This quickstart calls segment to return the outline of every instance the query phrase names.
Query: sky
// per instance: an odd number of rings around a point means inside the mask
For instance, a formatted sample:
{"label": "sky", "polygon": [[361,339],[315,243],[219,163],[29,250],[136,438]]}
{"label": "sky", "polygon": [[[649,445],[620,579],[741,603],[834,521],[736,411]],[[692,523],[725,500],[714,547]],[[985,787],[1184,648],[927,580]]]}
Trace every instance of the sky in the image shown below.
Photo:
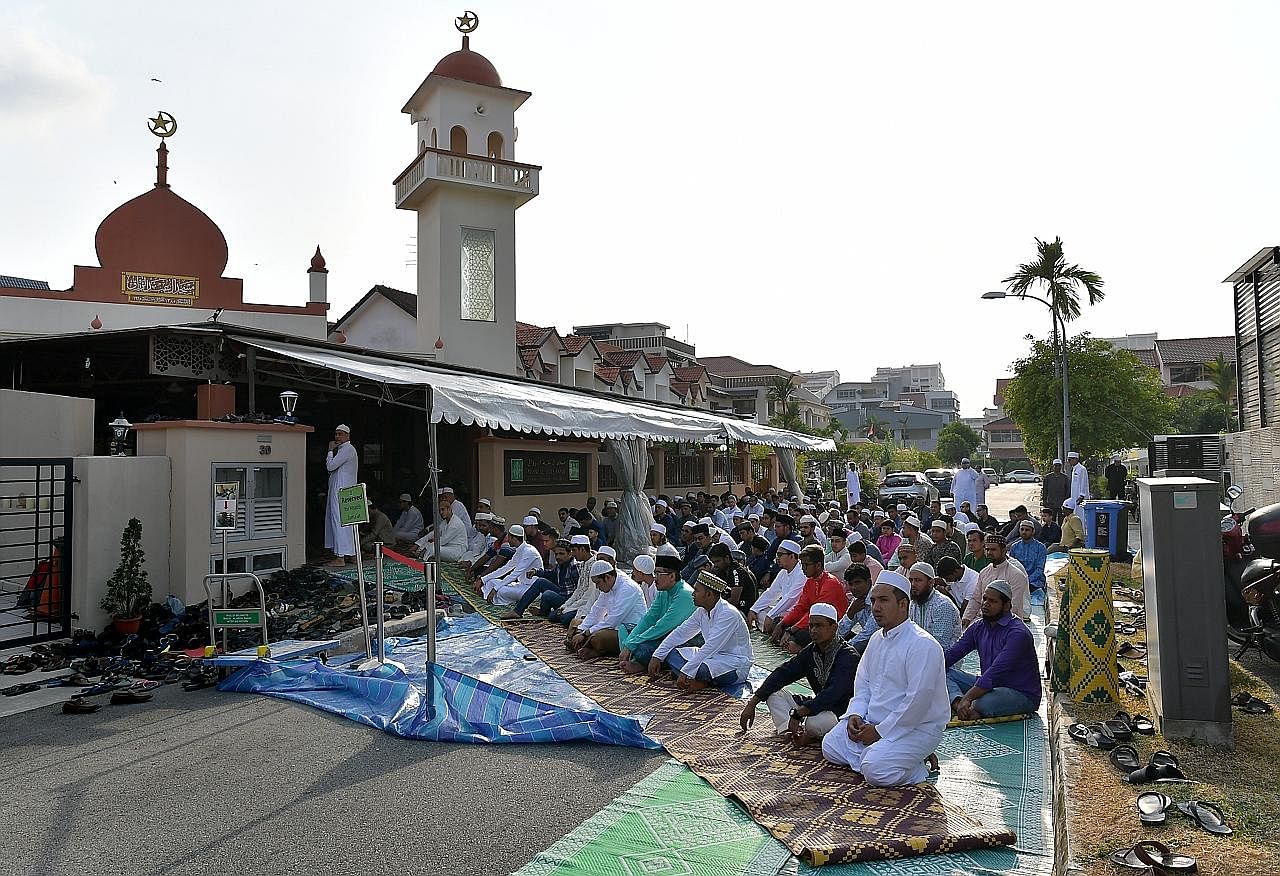
{"label": "sky", "polygon": [[469,3],[481,20],[471,46],[494,62],[505,85],[533,92],[517,116],[516,160],[541,165],[541,195],[520,209],[517,222],[518,319],[546,325],[660,321],[704,355],[728,355],[794,370],[838,369],[845,380],[867,380],[878,366],[939,362],[967,417],[990,405],[995,382],[1028,347],[1025,334],[1048,335],[1050,314],[1035,302],[979,300],[1035,253],[1035,238],[1063,237],[1067,259],[1100,273],[1108,296],[1071,326],[1101,336],[1157,331],[1162,339],[1232,333],[1231,288],[1220,281],[1262,247],[1280,244],[1275,210],[1280,180],[1272,165],[1280,129],[1276,3],[761,3],[410,2],[114,2],[5,0],[0,21],[0,272],[69,286],[74,264],[96,264],[92,236],[101,218],[154,182],[155,142],[145,123],[160,108],[177,117],[168,181],[221,226],[231,248],[227,276],[244,278],[247,301],[304,304],[308,261],[318,243],[328,262],[333,319],[377,283],[415,292],[413,213],[394,210],[392,181],[416,154],[415,134],[400,108],[438,59],[460,45],[453,21]]}

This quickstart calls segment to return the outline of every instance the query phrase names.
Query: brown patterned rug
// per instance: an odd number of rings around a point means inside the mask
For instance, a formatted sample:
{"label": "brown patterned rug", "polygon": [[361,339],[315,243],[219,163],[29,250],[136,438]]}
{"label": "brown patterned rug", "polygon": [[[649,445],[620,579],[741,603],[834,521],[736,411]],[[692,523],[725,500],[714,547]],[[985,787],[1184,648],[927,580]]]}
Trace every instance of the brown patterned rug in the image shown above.
{"label": "brown patterned rug", "polygon": [[[663,744],[674,758],[686,764],[720,793],[739,802],[752,817],[798,857],[813,865],[890,859],[1012,845],[1016,834],[1002,827],[988,828],[944,800],[932,784],[884,789],[855,781],[850,770],[824,762],[819,745],[797,750],[771,733],[771,723],[764,714],[745,735],[738,724],[743,702],[714,689],[684,694],[671,683],[621,674],[608,658],[585,663],[563,649],[564,627],[541,622],[504,624],[505,628],[573,686],[607,710],[620,715],[653,715],[645,733]],[[471,593],[462,593],[474,606],[478,601]]]}

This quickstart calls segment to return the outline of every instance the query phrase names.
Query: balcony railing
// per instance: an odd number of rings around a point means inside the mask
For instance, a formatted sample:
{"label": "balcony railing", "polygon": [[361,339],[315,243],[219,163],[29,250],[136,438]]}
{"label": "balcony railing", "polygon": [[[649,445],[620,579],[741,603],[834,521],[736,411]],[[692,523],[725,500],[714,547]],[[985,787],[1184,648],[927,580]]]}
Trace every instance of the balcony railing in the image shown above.
{"label": "balcony railing", "polygon": [[674,453],[667,453],[664,459],[664,486],[669,487],[677,487],[701,486],[705,484],[705,458],[702,454],[688,455],[681,455]]}
{"label": "balcony railing", "polygon": [[691,356],[695,354],[695,346],[666,336],[648,336],[612,339],[607,334],[602,338],[624,349],[662,349],[671,350]]}
{"label": "balcony railing", "polygon": [[522,194],[522,202],[538,195],[538,166],[472,155],[460,155],[437,149],[426,149],[395,180],[396,207],[403,206],[421,187],[442,182],[463,183]]}

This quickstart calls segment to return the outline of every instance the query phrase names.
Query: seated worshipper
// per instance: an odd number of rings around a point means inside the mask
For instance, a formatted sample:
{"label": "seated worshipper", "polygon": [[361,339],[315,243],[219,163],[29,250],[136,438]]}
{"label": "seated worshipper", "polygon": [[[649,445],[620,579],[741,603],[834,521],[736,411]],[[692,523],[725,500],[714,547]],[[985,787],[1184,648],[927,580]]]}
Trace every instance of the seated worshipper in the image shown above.
{"label": "seated worshipper", "polygon": [[927,542],[919,551],[919,560],[935,567],[938,560],[945,556],[953,556],[958,560],[962,558],[963,554],[953,540],[949,537],[947,520],[943,515],[931,522]]}
{"label": "seated worshipper", "polygon": [[1035,529],[1031,520],[1027,519],[1019,522],[1018,538],[1007,545],[1008,553],[1019,561],[1026,572],[1031,592],[1042,590],[1046,587],[1045,568],[1047,553],[1045,545],[1035,538]]}
{"label": "seated worshipper", "polygon": [[1049,508],[1042,508],[1040,512],[1041,529],[1037,539],[1047,547],[1059,543],[1062,535],[1061,528],[1056,521],[1056,514],[1054,510]]}
{"label": "seated worshipper", "polygon": [[[655,678],[662,670],[663,661],[677,676],[677,686],[683,690],[698,690],[708,687],[723,687],[745,682],[752,665],[753,653],[748,629],[742,614],[722,598],[728,592],[728,585],[711,571],[703,569],[694,585],[694,602],[697,607],[693,614],[664,638],[649,661],[648,674]],[[685,645],[700,635],[704,643],[698,647]]]}
{"label": "seated worshipper", "polygon": [[838,525],[832,528],[829,537],[829,547],[824,559],[824,569],[838,579],[842,578],[844,571],[853,562],[847,545],[847,534],[842,526]]}
{"label": "seated worshipper", "polygon": [[600,592],[591,581],[590,572],[596,553],[591,547],[589,537],[581,533],[570,537],[570,553],[578,568],[578,582],[572,593],[560,606],[552,608],[547,614],[547,619],[567,626],[584,617],[593,606]]}
{"label": "seated worshipper", "polygon": [[896,555],[890,558],[889,566],[904,575],[918,559],[916,544],[905,540],[899,545]]}
{"label": "seated worshipper", "polygon": [[866,565],[855,563],[845,572],[844,583],[849,605],[843,617],[839,620],[837,633],[841,639],[847,640],[859,655],[863,652],[871,636],[878,628],[868,598],[869,591],[873,585],[871,573]]}
{"label": "seated worshipper", "polygon": [[969,501],[965,500],[960,503],[959,509],[953,508],[950,513],[953,518],[960,522],[965,523],[973,522],[976,515]]}
{"label": "seated worshipper", "polygon": [[438,502],[449,504],[453,516],[461,520],[469,537],[473,529],[471,517],[465,505],[456,498],[454,487],[444,486],[437,490]]}
{"label": "seated worshipper", "polygon": [[796,602],[775,626],[772,635],[774,641],[781,643],[792,653],[796,653],[811,641],[808,631],[809,612],[812,606],[819,603],[834,605],[838,611],[837,618],[847,610],[847,598],[842,580],[825,571],[823,550],[815,544],[802,548],[799,559],[805,581]]}
{"label": "seated worshipper", "polygon": [[577,564],[571,553],[571,542],[561,538],[553,548],[554,564],[551,569],[537,569],[533,574],[532,583],[511,609],[500,615],[501,619],[518,619],[538,600],[540,604],[534,608],[535,614],[545,615],[558,608],[571,596],[578,586],[579,574]]}
{"label": "seated worshipper", "polygon": [[746,564],[748,569],[754,576],[757,586],[772,564],[768,557],[769,541],[762,535],[756,535],[749,543],[749,556]]}
{"label": "seated worshipper", "polygon": [[882,556],[886,558],[893,557],[902,542],[902,537],[897,534],[895,521],[887,518],[880,522],[880,534],[875,543]]}
{"label": "seated worshipper", "polygon": [[911,591],[911,600],[909,614],[911,621],[934,637],[944,649],[954,643],[961,635],[960,613],[952,599],[934,587],[935,571],[931,565],[921,562],[913,565],[907,574]]}
{"label": "seated worshipper", "polygon": [[413,502],[412,496],[408,493],[402,493],[399,497],[400,513],[395,522],[394,527],[395,544],[402,546],[406,546],[416,541],[423,533],[425,526],[423,515]]}
{"label": "seated worshipper", "polygon": [[603,544],[615,545],[619,524],[619,503],[613,499],[608,499],[605,503],[598,522],[601,528]]}
{"label": "seated worshipper", "polygon": [[[835,726],[839,715],[844,713],[853,694],[853,683],[859,655],[837,635],[837,608],[827,603],[817,603],[810,608],[809,627],[811,642],[785,663],[775,668],[745,703],[740,720],[744,732],[753,724],[759,702],[766,702],[777,733],[789,735],[795,747],[803,747],[820,739]],[[794,695],[786,690],[786,685],[805,679],[814,695]]]}
{"label": "seated worshipper", "polygon": [[661,557],[661,564],[654,569],[654,585],[657,591],[656,596],[646,612],[634,625],[619,629],[619,666],[626,674],[637,675],[646,672],[654,652],[666,636],[691,616],[695,610],[692,588],[678,577],[679,563],[677,558]]}
{"label": "seated worshipper", "polygon": [[976,523],[979,529],[985,532],[998,530],[1000,525],[996,518],[989,513],[989,507],[985,504],[980,504],[975,508],[976,513],[971,522]]}
{"label": "seated worshipper", "polygon": [[1019,505],[1009,511],[1010,517],[1009,521],[1001,528],[1000,533],[1005,536],[1006,540],[1011,540],[1018,537],[1018,530],[1020,523],[1024,520],[1030,520],[1035,528],[1037,535],[1039,531],[1039,524],[1030,518],[1028,510],[1025,505]]}
{"label": "seated worshipper", "polygon": [[985,536],[985,552],[990,563],[978,572],[978,580],[975,590],[975,598],[971,598],[962,618],[967,620],[966,626],[979,617],[982,600],[978,597],[993,580],[1004,580],[1010,585],[1012,595],[1013,610],[1017,616],[1025,620],[1030,617],[1029,582],[1026,574],[1016,559],[1010,558],[1007,553],[1005,539],[997,533],[990,533]]}
{"label": "seated worshipper", "polygon": [[1061,535],[1059,543],[1049,546],[1048,552],[1065,552],[1075,548],[1080,548],[1084,546],[1084,532],[1083,523],[1079,515],[1075,513],[1077,502],[1072,499],[1066,499],[1062,505]]}
{"label": "seated worshipper", "polygon": [[508,562],[514,553],[514,548],[507,539],[505,519],[492,514],[486,522],[489,535],[488,548],[472,566],[469,572],[470,578],[476,581],[475,591],[479,592],[479,579]]}
{"label": "seated worshipper", "polygon": [[375,542],[381,542],[388,547],[393,547],[396,542],[393,526],[388,516],[378,508],[373,502],[368,502],[369,522],[365,525],[369,530],[368,534],[361,537],[361,548],[363,552],[371,553]]}
{"label": "seated worshipper", "polygon": [[519,523],[510,527],[507,538],[515,549],[512,558],[503,566],[481,578],[481,593],[488,602],[503,605],[514,605],[531,586],[534,574],[542,567],[542,560],[536,549],[525,540],[525,527]]}
{"label": "seated worshipper", "polygon": [[778,546],[776,557],[777,570],[772,582],[750,607],[747,616],[748,627],[758,624],[763,633],[772,634],[776,622],[797,600],[806,579],[799,563],[800,545],[793,539],[784,539]]}
{"label": "seated worshipper", "polygon": [[654,574],[656,568],[655,558],[647,554],[638,554],[632,562],[630,577],[640,586],[647,607],[652,604],[657,592]]}
{"label": "seated worshipper", "polygon": [[684,556],[685,563],[681,571],[681,580],[691,580],[696,577],[698,570],[706,564],[706,554],[713,541],[710,525],[698,521],[692,525],[690,543],[693,550]]}
{"label": "seated worshipper", "polygon": [[[946,592],[958,605],[958,611],[963,614],[969,600],[975,597],[978,575],[974,570],[961,564],[952,557],[943,557],[936,568],[937,578],[946,584]],[[939,585],[935,582],[935,589],[942,589]],[[962,626],[968,626],[961,619]]]}
{"label": "seated worshipper", "polygon": [[417,556],[426,556],[432,559],[435,555],[435,544],[438,538],[440,562],[459,562],[467,552],[469,547],[469,538],[466,524],[455,512],[454,506],[462,504],[452,499],[442,497],[439,506],[439,519],[436,527],[418,540],[410,552]]}
{"label": "seated worshipper", "polygon": [[571,628],[565,642],[566,649],[574,653],[581,660],[590,660],[600,656],[619,655],[621,628],[636,625],[645,613],[645,603],[639,586],[628,577],[621,576],[611,562],[599,558],[591,566],[591,581],[601,593],[592,608],[576,628]]}
{"label": "seated worshipper", "polygon": [[[981,620],[971,624],[955,644],[946,649],[947,683],[953,712],[962,720],[1032,713],[1038,708],[1042,694],[1038,660],[1032,635],[1022,620],[1012,613],[1011,589],[1006,581],[997,579],[989,583],[978,600],[981,605]],[[975,676],[954,665],[974,650],[978,650],[981,675]]]}
{"label": "seated worshipper", "polygon": [[928,775],[926,761],[935,752],[951,714],[947,692],[943,650],[934,638],[909,620],[910,582],[899,573],[884,571],[871,591],[872,611],[880,630],[872,635],[856,670],[853,699],[835,727],[823,737],[822,750],[825,760],[850,767],[872,786],[894,786],[921,783]]}
{"label": "seated worshipper", "polygon": [[668,541],[666,528],[660,523],[655,521],[650,527],[650,546],[653,550],[654,556],[663,555],[673,556],[679,558],[681,553]]}
{"label": "seated worshipper", "polygon": [[909,516],[902,523],[902,538],[904,543],[909,543],[915,546],[917,557],[921,554],[930,543],[930,539],[921,532],[922,524],[916,516]]}
{"label": "seated worshipper", "polygon": [[809,514],[806,514],[799,519],[798,525],[801,545],[816,544],[822,547],[822,540],[823,536],[820,531],[817,518]]}
{"label": "seated worshipper", "polygon": [[709,568],[731,588],[725,599],[745,614],[759,597],[754,577],[744,564],[733,558],[734,552],[722,544],[715,544],[708,549]]}

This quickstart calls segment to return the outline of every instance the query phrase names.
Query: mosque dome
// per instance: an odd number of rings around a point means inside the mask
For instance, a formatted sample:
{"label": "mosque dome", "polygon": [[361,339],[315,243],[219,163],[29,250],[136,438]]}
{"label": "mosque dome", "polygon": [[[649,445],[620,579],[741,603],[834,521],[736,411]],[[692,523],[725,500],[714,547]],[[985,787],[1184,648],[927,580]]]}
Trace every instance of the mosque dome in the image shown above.
{"label": "mosque dome", "polygon": [[492,87],[502,87],[500,75],[492,63],[486,57],[469,49],[469,39],[464,35],[462,48],[447,55],[438,62],[432,72],[435,75]]}
{"label": "mosque dome", "polygon": [[119,206],[101,222],[95,236],[95,247],[101,266],[135,270],[145,266],[150,271],[211,278],[221,277],[228,260],[227,241],[218,226],[202,211],[176,194],[166,184],[158,186]]}

